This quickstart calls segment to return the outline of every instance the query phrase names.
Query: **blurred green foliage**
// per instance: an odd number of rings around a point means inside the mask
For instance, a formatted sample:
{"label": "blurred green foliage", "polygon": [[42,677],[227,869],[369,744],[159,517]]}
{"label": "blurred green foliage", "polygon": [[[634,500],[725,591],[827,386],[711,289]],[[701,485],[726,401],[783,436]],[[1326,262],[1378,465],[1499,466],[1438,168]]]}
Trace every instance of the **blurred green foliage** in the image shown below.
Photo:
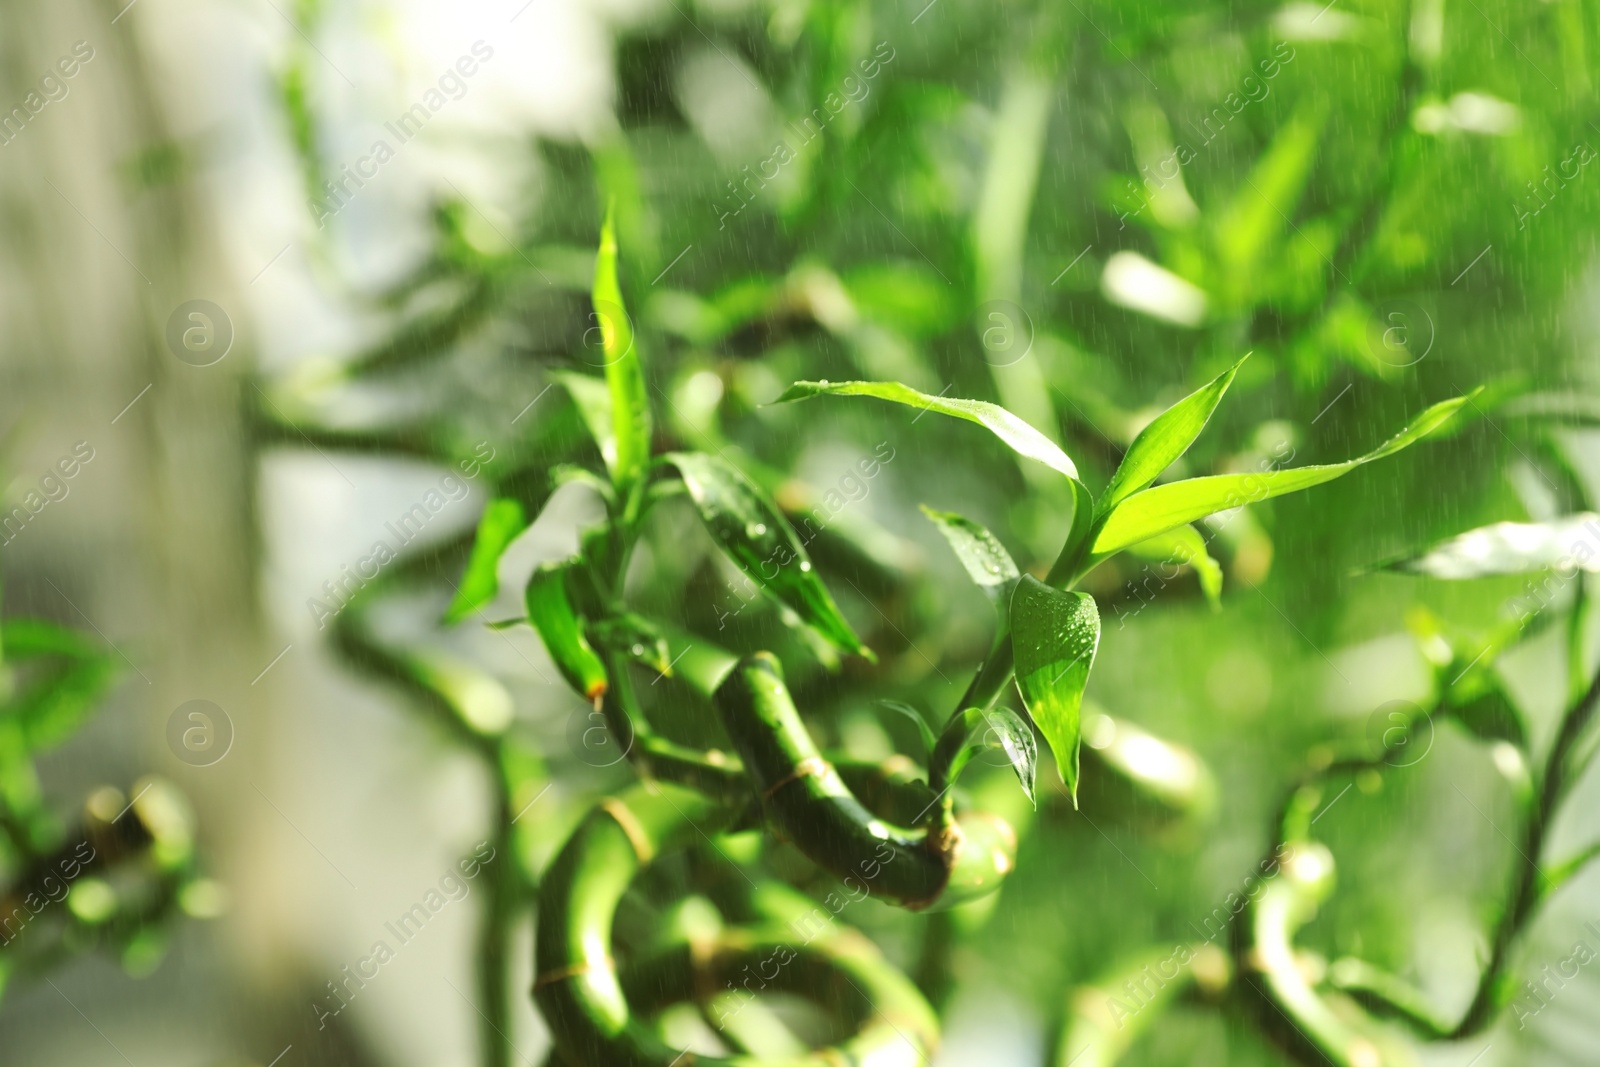
{"label": "blurred green foliage", "polygon": [[[943,713],[987,649],[991,615],[916,505],[962,513],[998,533],[1023,570],[1044,574],[1074,507],[1064,482],[967,427],[880,405],[769,405],[792,380],[896,379],[924,392],[1000,402],[1065,448],[1090,486],[1101,487],[1151,416],[1253,352],[1206,431],[1166,477],[1275,470],[1361,455],[1425,405],[1485,385],[1451,436],[1312,492],[1211,520],[1206,534],[1228,580],[1219,615],[1208,610],[1197,575],[1124,556],[1087,577],[1106,627],[1090,696],[1108,710],[1198,754],[1216,781],[1214,821],[1183,818],[1185,803],[1086,764],[1082,815],[1051,788],[994,915],[945,930],[962,985],[1003,990],[1045,1020],[1110,961],[1191,937],[1269,846],[1278,799],[1321,754],[1359,740],[1385,701],[1433,702],[1446,690],[1406,634],[1407,614],[1428,606],[1462,642],[1496,627],[1521,577],[1452,586],[1353,570],[1497,518],[1548,518],[1583,508],[1582,429],[1594,423],[1591,324],[1581,313],[1599,200],[1591,39],[1600,39],[1600,7],[1580,0],[1528,6],[1499,0],[1253,4],[932,1],[926,7],[823,0],[764,3],[671,4],[616,32],[615,127],[586,144],[533,141],[537,167],[513,240],[460,198],[437,202],[430,254],[374,303],[393,317],[393,333],[317,377],[276,384],[262,423],[283,440],[461,462],[482,439],[495,442],[492,481],[531,520],[548,502],[560,464],[603,470],[578,393],[545,388],[572,370],[596,375],[611,359],[590,304],[593,241],[608,203],[615,204],[629,330],[641,352],[657,447],[716,453],[735,461],[815,534],[807,549],[878,663],[846,660],[792,629],[719,561],[686,507],[656,513],[628,589],[640,611],[745,651],[776,649],[808,717],[865,757],[915,749],[913,731],[870,710],[880,697]],[[1512,856],[1498,832],[1514,803],[1482,750],[1446,728],[1425,762],[1357,784],[1316,828],[1340,862],[1340,890],[1304,935],[1330,958],[1357,953],[1461,1001],[1471,992],[1447,974],[1480,962]],[[1132,1063],[1280,1063],[1250,1028],[1179,1005],[1129,1053]],[[318,179],[316,99],[293,64],[283,94],[313,190]],[[702,704],[669,689],[650,713],[686,744],[719,741]],[[1420,902],[1451,900],[1457,950],[1427,949],[1414,926]],[[917,939],[903,914],[852,915],[911,967]],[[1545,736],[1566,687],[1516,683],[1515,697]],[[1520,661],[1539,673],[1560,627],[1533,636]],[[874,452],[883,462],[869,479],[854,465]]]}

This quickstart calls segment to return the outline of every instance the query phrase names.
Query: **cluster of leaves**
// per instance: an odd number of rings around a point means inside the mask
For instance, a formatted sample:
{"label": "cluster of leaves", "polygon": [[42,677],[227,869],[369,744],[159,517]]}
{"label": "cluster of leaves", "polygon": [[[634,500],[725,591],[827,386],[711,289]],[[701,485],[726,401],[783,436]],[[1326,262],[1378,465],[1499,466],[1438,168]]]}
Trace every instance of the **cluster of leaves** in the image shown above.
{"label": "cluster of leaves", "polygon": [[109,785],[92,792],[84,801],[81,817],[65,822],[49,802],[38,773],[37,759],[74,736],[104,699],[119,673],[115,653],[80,633],[39,619],[9,618],[0,623],[0,873],[0,994],[13,981],[34,979],[73,956],[100,948],[117,956],[129,973],[146,974],[163,958],[171,918],[182,910],[194,915],[214,915],[219,901],[215,884],[199,877],[195,861],[192,818],[183,797],[168,783],[152,777],[135,784],[131,800]]}
{"label": "cluster of leaves", "polygon": [[[1410,597],[1377,579],[1349,588],[1347,567],[1505,512],[1510,494],[1482,472],[1543,450],[1542,417],[1567,397],[1511,397],[1521,381],[1559,378],[1571,347],[1558,314],[1586,248],[1581,224],[1600,191],[1585,179],[1544,184],[1593,105],[1581,44],[1596,32],[1587,6],[1376,4],[1325,10],[1098,3],[1009,11],[949,0],[921,9],[834,0],[807,4],[682,5],[617,33],[617,132],[585,146],[538,141],[539,190],[529,192],[511,241],[463,200],[440,201],[429,256],[381,299],[400,326],[314,390],[278,390],[265,421],[285,439],[456,462],[482,437],[503,444],[490,503],[451,613],[461,620],[495,596],[494,560],[545,508],[554,485],[587,484],[636,529],[650,566],[630,564],[611,535],[586,535],[579,566],[553,565],[527,587],[528,610],[546,637],[586,698],[613,681],[608,653],[670,668],[685,631],[778,651],[809,713],[844,732],[881,699],[913,708],[910,726],[952,779],[985,725],[1029,780],[1026,737],[997,705],[1013,672],[1063,780],[1077,782],[1081,705],[1099,613],[1122,615],[1144,561],[1179,560],[1192,578],[1162,591],[1175,607],[1195,591],[1217,599],[1223,572],[1259,583],[1272,554],[1319,562],[1278,575],[1256,614],[1234,600],[1222,628],[1200,613],[1160,612],[1122,645],[1164,669],[1101,663],[1102,700],[1140,713],[1238,768],[1217,848],[1238,847],[1305,750],[1340,730],[1291,690],[1322,664],[1305,649],[1395,617]],[[1028,944],[996,937],[991,952],[1049,1012],[1061,984],[1132,937],[1124,914],[1150,879],[1189,883],[1186,858],[1124,842],[1140,871],[1047,809],[1037,831],[1049,841],[1017,875]],[[968,572],[999,608],[996,625],[973,623],[962,596],[925,581],[918,531],[880,501],[810,521],[838,452],[884,438],[885,422],[842,405],[765,405],[825,392],[863,393],[908,405],[890,500],[912,485]],[[1203,691],[1227,649],[1253,645],[1274,658],[1273,731],[1218,715]],[[1428,457],[1319,494],[1322,504],[1229,510],[1328,480],[1430,432],[1457,432]],[[1067,869],[1050,858],[1095,849],[1117,890],[1073,895],[1071,930],[1052,927]],[[592,269],[589,247],[606,201],[613,201],[628,303]],[[731,149],[708,118],[705,101],[756,100],[761,133]],[[795,132],[873,55],[880,72],[812,138]],[[1432,399],[1507,374],[1498,388],[1423,411],[1391,444],[1336,464]],[[725,631],[730,575],[719,553],[770,595]],[[711,535],[693,537],[651,497],[683,492]],[[292,101],[298,139],[315,164],[317,127],[302,80]],[[935,661],[985,663],[958,700]],[[993,435],[931,432],[923,411],[976,421]],[[616,388],[614,360],[643,350],[651,357]],[[793,149],[773,179],[761,135]],[[352,420],[376,396],[401,403],[367,423]],[[933,732],[925,709],[955,704],[947,734]],[[688,713],[673,728],[703,744],[716,740]],[[1440,426],[1461,405],[1487,420]],[[1131,299],[1142,282],[1179,303]],[[1169,408],[1181,381],[1200,389]]]}

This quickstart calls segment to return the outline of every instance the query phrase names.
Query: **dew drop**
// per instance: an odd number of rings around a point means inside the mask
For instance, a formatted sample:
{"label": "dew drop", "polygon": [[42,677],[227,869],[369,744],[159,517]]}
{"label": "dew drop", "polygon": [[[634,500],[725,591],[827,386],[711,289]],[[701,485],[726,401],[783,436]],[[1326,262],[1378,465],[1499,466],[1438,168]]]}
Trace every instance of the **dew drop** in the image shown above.
{"label": "dew drop", "polygon": [[812,568],[810,561],[800,561],[800,569],[803,573],[810,572]]}

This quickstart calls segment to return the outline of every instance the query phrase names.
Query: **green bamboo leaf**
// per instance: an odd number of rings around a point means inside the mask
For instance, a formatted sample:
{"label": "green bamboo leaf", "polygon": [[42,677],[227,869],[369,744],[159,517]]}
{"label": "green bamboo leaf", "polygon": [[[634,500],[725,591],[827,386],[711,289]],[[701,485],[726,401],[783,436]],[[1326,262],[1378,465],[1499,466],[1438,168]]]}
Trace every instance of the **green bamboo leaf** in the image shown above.
{"label": "green bamboo leaf", "polygon": [[937,511],[921,504],[921,511],[935,523],[972,579],[997,606],[1003,606],[1009,599],[1011,585],[1018,579],[1019,572],[1009,553],[994,535],[983,526],[955,513]]}
{"label": "green bamboo leaf", "polygon": [[671,677],[673,673],[667,639],[661,629],[650,618],[631,612],[625,612],[596,622],[590,627],[596,643],[623,656],[633,659],[656,671],[660,676]]}
{"label": "green bamboo leaf", "polygon": [[550,377],[567,391],[584,424],[596,442],[607,469],[615,482],[619,479],[617,439],[613,416],[612,391],[603,380],[574,372],[554,372]]}
{"label": "green bamboo leaf", "polygon": [[700,453],[671,453],[665,458],[677,468],[709,532],[728,556],[763,590],[796,613],[804,623],[842,650],[872,658],[872,654],[857,637],[814,570],[811,561],[787,520],[765,493],[736,468],[720,458]]}
{"label": "green bamboo leaf", "polygon": [[592,294],[594,314],[600,330],[615,441],[614,479],[620,488],[630,487],[641,478],[650,457],[651,417],[645,381],[631,321],[626,311],[618,277],[618,252],[612,212],[608,210],[598,250]]}
{"label": "green bamboo leaf", "polygon": [[1038,461],[1071,478],[1077,478],[1077,471],[1071,459],[1049,438],[1022,419],[998,405],[986,402],[929,395],[897,382],[848,382],[795,382],[775,403],[807,399],[820,395],[869,396],[973,422],[983,426],[1020,455]]}
{"label": "green bamboo leaf", "polygon": [[61,743],[73,735],[97,708],[119,673],[119,664],[104,654],[82,655],[72,651],[69,659],[56,661],[50,668],[31,678],[29,684],[5,707],[5,713],[19,728],[28,752],[39,752]]}
{"label": "green bamboo leaf", "polygon": [[1026,797],[1036,808],[1037,744],[1031,729],[1016,713],[1004,708],[983,709],[970,707],[951,717],[933,750],[930,760],[930,787],[940,794],[954,783],[973,757],[986,748],[997,747],[1005,753]]}
{"label": "green bamboo leaf", "polygon": [[1547,865],[1540,876],[1540,897],[1547,897],[1577,874],[1600,855],[1600,840],[1584,848],[1574,855],[1552,866]]}
{"label": "green bamboo leaf", "polygon": [[497,498],[489,502],[480,518],[471,553],[461,580],[443,618],[445,624],[457,623],[493,600],[499,589],[497,567],[500,559],[511,542],[527,528],[528,522],[521,503],[513,498]]}
{"label": "green bamboo leaf", "polygon": [[1225,372],[1159,415],[1137,435],[1100,498],[1099,508],[1102,515],[1110,513],[1123,500],[1153,483],[1157,477],[1186,452],[1203,429],[1236,375],[1248,353]]}
{"label": "green bamboo leaf", "polygon": [[928,722],[918,710],[905,703],[888,699],[881,699],[874,702],[876,706],[896,712],[912,722],[923,745],[922,757],[927,758],[935,751],[937,740]]}
{"label": "green bamboo leaf", "polygon": [[1526,752],[1528,745],[1526,727],[1521,714],[1497,684],[1475,696],[1459,703],[1446,703],[1446,713],[1455,718],[1475,736],[1486,741],[1506,741]]}
{"label": "green bamboo leaf", "polygon": [[1559,566],[1600,574],[1600,514],[1585,512],[1545,522],[1529,523],[1503,522],[1481,527],[1442,541],[1421,552],[1384,563],[1382,568],[1450,580],[1460,580],[1540,571]]}
{"label": "green bamboo leaf", "polygon": [[1257,273],[1271,244],[1291,222],[1297,204],[1309,178],[1324,120],[1321,108],[1302,108],[1280,127],[1272,143],[1253,167],[1247,182],[1217,218],[1216,235],[1219,255],[1234,281],[1247,294],[1252,293],[1261,280]]}
{"label": "green bamboo leaf", "polygon": [[1011,600],[1011,622],[1017,685],[1027,708],[1053,752],[1061,778],[1076,802],[1081,734],[1081,703],[1100,637],[1100,618],[1093,597],[1081,592],[1062,592],[1025,575],[1019,579]]}
{"label": "green bamboo leaf", "polygon": [[566,577],[573,560],[539,566],[530,578],[525,595],[529,620],[538,632],[552,659],[570,685],[588,700],[597,703],[609,687],[604,665],[584,634],[582,621],[572,607],[567,590]]}
{"label": "green bamboo leaf", "polygon": [[1472,397],[1462,396],[1432,405],[1383,445],[1362,456],[1340,463],[1255,473],[1233,474],[1197,478],[1156,486],[1128,497],[1104,519],[1093,544],[1093,563],[1178,526],[1215,513],[1315,486],[1335,479],[1367,463],[1386,457],[1424,438],[1446,423]]}
{"label": "green bamboo leaf", "polygon": [[1140,558],[1172,564],[1191,566],[1197,576],[1203,593],[1213,608],[1219,608],[1223,579],[1222,566],[1210,555],[1205,537],[1193,525],[1182,525],[1132,546],[1126,551]]}

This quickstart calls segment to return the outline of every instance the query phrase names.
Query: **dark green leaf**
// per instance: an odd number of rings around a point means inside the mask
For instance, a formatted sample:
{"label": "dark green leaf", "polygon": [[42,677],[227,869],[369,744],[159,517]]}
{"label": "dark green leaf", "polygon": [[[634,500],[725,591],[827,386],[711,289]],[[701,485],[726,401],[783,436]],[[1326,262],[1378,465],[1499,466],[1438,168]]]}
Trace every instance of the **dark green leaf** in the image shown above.
{"label": "dark green leaf", "polygon": [[936,524],[969,575],[997,605],[1004,605],[1009,597],[1010,587],[1020,574],[1010,555],[996,537],[983,526],[956,513],[936,511],[922,504],[922,512]]}
{"label": "dark green leaf", "polygon": [[1108,514],[1126,498],[1152,484],[1159,475],[1186,452],[1203,429],[1236,375],[1248,354],[1225,372],[1200,389],[1181,400],[1159,415],[1137,435],[1100,498],[1099,508],[1102,514]]}
{"label": "dark green leaf", "polygon": [[642,476],[650,457],[651,437],[651,417],[645,380],[631,322],[625,308],[618,277],[618,251],[612,214],[609,210],[602,231],[596,264],[592,297],[594,312],[601,334],[615,443],[614,481],[621,487],[632,486]]}
{"label": "dark green leaf", "polygon": [[1389,456],[1422,439],[1447,422],[1471,398],[1463,396],[1430,406],[1387,442],[1367,454],[1342,463],[1252,473],[1211,476],[1160,485],[1132,495],[1111,511],[1104,521],[1093,544],[1094,562],[1176,527],[1223,510],[1227,510],[1332,481],[1364,464]]}
{"label": "dark green leaf", "polygon": [[875,701],[875,705],[898,713],[912,722],[916,728],[919,737],[923,744],[922,756],[926,758],[933,754],[937,741],[931,727],[921,713],[909,705],[895,700],[882,699]]}
{"label": "dark green leaf", "polygon": [[705,524],[718,544],[752,581],[799,616],[802,621],[840,649],[872,658],[870,653],[855,634],[815,572],[808,555],[785,518],[763,491],[723,459],[702,453],[673,453],[665,458],[677,468]]}
{"label": "dark green leaf", "polygon": [[1458,704],[1450,703],[1446,705],[1446,712],[1459,721],[1478,738],[1488,741],[1506,741],[1526,751],[1528,741],[1522,716],[1499,686],[1495,685],[1473,697]]}
{"label": "dark green leaf", "polygon": [[444,616],[445,624],[456,623],[493,600],[499,589],[497,567],[500,559],[511,542],[527,528],[528,524],[521,502],[510,498],[497,498],[489,502],[480,518],[472,550],[462,578]]}
{"label": "dark green leaf", "polygon": [[1592,573],[1600,573],[1600,515],[1588,512],[1539,523],[1498,523],[1475,529],[1439,543],[1418,554],[1385,563],[1385,569],[1421,574],[1440,579],[1457,580],[1541,571],[1559,566],[1565,569],[1577,568]]}
{"label": "dark green leaf", "polygon": [[869,396],[970,421],[983,426],[1020,455],[1036,460],[1071,478],[1077,478],[1077,471],[1071,460],[1059,447],[1031,425],[1007,410],[988,402],[928,395],[897,382],[811,382],[795,382],[776,402],[780,403],[805,399],[821,395]]}
{"label": "dark green leaf", "polygon": [[622,655],[638,661],[665,677],[672,677],[672,664],[665,635],[652,620],[632,612],[625,612],[619,615],[600,620],[590,627],[597,643]]}
{"label": "dark green leaf", "polygon": [[1076,801],[1081,733],[1081,703],[1100,637],[1100,618],[1093,598],[1082,592],[1064,592],[1048,586],[1025,574],[1019,579],[1011,600],[1011,624],[1017,685],[1027,708],[1053,752],[1061,777]]}
{"label": "dark green leaf", "polygon": [[567,591],[566,574],[572,561],[543,565],[535,570],[526,588],[526,601],[529,620],[538,632],[552,659],[570,685],[590,702],[597,702],[608,688],[608,680],[604,665],[585,636],[582,622],[572,607]]}

